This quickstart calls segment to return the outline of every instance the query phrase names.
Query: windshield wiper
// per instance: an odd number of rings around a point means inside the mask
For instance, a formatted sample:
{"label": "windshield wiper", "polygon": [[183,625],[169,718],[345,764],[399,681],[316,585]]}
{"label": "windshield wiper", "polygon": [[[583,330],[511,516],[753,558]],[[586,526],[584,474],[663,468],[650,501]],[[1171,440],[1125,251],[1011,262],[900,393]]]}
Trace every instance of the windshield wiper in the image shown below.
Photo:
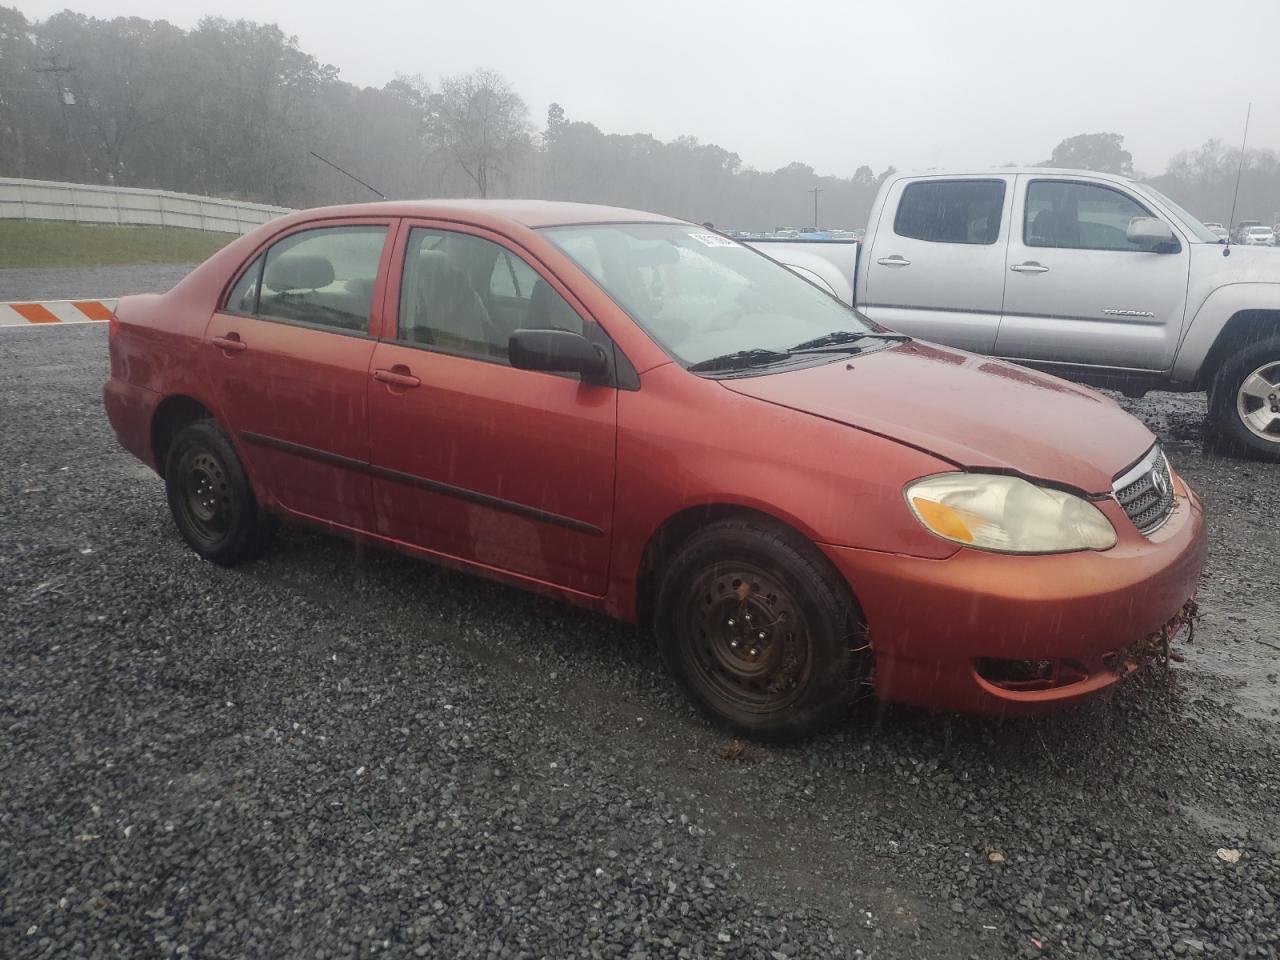
{"label": "windshield wiper", "polygon": [[789,348],[788,352],[792,353],[804,351],[819,350],[823,348],[849,344],[866,339],[900,342],[909,342],[911,338],[905,335],[869,332],[835,331],[826,335],[802,342]]}
{"label": "windshield wiper", "polygon": [[691,364],[687,369],[692,372],[713,372],[744,369],[785,361],[790,358],[790,353],[760,348],[747,349],[714,357]]}

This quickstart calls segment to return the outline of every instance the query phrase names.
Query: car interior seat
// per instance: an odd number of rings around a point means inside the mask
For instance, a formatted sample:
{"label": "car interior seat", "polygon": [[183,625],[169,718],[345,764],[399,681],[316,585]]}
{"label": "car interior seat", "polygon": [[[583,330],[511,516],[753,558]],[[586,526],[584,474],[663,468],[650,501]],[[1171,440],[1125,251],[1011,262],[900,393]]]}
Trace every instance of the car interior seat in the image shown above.
{"label": "car interior seat", "polygon": [[487,336],[488,320],[487,312],[463,272],[451,264],[446,253],[438,250],[423,250],[411,268],[413,274],[406,286],[409,295],[402,307],[401,333],[409,341],[432,344],[472,354],[493,355],[493,349]]}

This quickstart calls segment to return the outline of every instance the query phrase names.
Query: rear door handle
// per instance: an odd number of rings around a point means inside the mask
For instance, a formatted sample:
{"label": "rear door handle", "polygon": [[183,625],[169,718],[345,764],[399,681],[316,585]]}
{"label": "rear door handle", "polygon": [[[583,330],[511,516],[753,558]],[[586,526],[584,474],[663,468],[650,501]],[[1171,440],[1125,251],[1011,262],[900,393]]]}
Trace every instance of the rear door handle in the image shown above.
{"label": "rear door handle", "polygon": [[237,333],[232,332],[225,336],[215,336],[211,338],[211,343],[226,353],[236,353],[245,351],[247,348],[247,344],[241,340]]}
{"label": "rear door handle", "polygon": [[421,385],[421,379],[412,375],[408,367],[402,364],[398,364],[389,369],[378,368],[373,371],[372,375],[374,379],[387,384],[407,388],[415,388]]}
{"label": "rear door handle", "polygon": [[877,261],[878,264],[886,266],[903,266],[910,265],[911,261],[899,255],[892,255],[892,256],[880,258]]}
{"label": "rear door handle", "polygon": [[1048,272],[1049,268],[1042,265],[1035,261],[1028,261],[1010,266],[1011,271],[1022,273],[1041,273]]}

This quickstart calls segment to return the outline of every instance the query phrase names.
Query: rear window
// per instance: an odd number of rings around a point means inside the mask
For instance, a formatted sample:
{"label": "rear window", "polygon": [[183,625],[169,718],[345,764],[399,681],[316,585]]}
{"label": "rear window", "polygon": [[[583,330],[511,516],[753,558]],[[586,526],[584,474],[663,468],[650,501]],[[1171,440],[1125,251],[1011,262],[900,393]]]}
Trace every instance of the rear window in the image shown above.
{"label": "rear window", "polygon": [[949,181],[926,181],[909,184],[902,193],[894,224],[894,232],[899,236],[933,242],[989,245],[995,243],[999,234],[1005,194],[1004,180],[953,180]]}

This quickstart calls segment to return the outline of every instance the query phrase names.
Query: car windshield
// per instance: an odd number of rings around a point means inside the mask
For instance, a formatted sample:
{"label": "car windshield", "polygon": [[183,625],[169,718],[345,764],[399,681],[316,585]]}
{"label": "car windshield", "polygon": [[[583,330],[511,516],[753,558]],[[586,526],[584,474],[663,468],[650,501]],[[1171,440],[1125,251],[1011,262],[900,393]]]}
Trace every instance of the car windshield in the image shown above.
{"label": "car windshield", "polygon": [[1151,196],[1164,206],[1168,212],[1172,213],[1193,235],[1199,242],[1210,243],[1221,243],[1222,239],[1208,227],[1179,205],[1155,189],[1144,184],[1143,188]]}
{"label": "car windshield", "polygon": [[783,354],[791,346],[837,332],[870,333],[877,329],[858,313],[783,266],[725,236],[684,223],[613,223],[549,228],[543,232],[602,287],[637,322],[672,356],[688,367],[731,354],[752,353],[767,360],[766,353]]}

